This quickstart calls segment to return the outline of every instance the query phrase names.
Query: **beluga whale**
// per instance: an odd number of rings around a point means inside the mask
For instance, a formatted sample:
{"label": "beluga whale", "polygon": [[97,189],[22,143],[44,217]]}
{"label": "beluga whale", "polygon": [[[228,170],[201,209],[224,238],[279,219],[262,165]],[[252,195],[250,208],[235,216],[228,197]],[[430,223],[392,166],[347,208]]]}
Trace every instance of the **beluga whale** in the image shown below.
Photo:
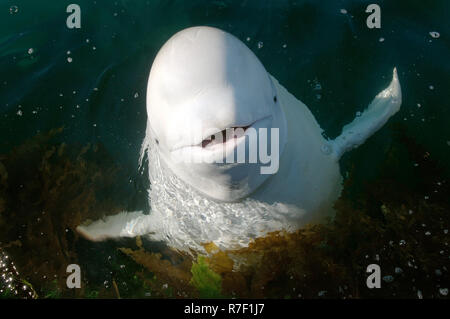
{"label": "beluga whale", "polygon": [[147,115],[147,127],[140,154],[140,165],[151,183],[148,192],[150,212],[123,212],[77,227],[77,231],[86,238],[95,241],[124,237],[147,236],[150,240],[162,241],[176,250],[205,252],[204,245],[212,243],[222,250],[238,249],[247,246],[255,239],[276,231],[293,232],[310,223],[319,223],[334,214],[333,205],[341,193],[343,180],[338,162],[344,153],[361,145],[387,122],[400,108],[403,96],[395,67],[390,85],[377,95],[363,112],[350,123],[344,126],[340,135],[334,139],[325,139],[322,129],[307,106],[287,91],[265,68],[253,52],[238,38],[217,28],[200,26],[185,29],[175,34],[162,46],[153,62],[148,80],[146,101]]}

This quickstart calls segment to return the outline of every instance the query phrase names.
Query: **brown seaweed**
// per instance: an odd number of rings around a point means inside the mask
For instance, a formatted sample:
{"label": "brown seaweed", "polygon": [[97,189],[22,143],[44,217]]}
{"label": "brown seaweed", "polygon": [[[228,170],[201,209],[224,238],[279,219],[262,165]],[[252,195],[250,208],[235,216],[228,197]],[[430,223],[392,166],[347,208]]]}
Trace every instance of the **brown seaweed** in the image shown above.
{"label": "brown seaweed", "polygon": [[[65,286],[66,266],[71,263],[83,264],[85,256],[81,256],[76,244],[81,242],[74,229],[82,220],[98,218],[124,209],[125,200],[119,196],[112,197],[103,194],[114,194],[121,171],[100,145],[70,145],[54,142],[54,137],[61,132],[57,130],[46,134],[40,134],[0,157],[0,244],[13,258],[21,272],[21,277],[32,285],[40,297],[162,297],[169,298],[202,297],[202,291],[216,291],[220,282],[221,296],[255,298],[448,298],[449,274],[449,233],[450,189],[445,172],[427,149],[416,143],[401,130],[397,132],[395,145],[390,148],[375,180],[355,182],[352,171],[346,181],[341,196],[335,204],[336,216],[322,224],[310,225],[291,234],[279,232],[257,239],[244,249],[223,252],[211,243],[205,243],[207,255],[200,258],[174,251],[167,247],[154,251],[143,237],[128,245],[122,242],[116,244],[116,263],[127,263],[127,271],[119,272],[120,267],[115,264],[106,265],[112,274],[112,285],[102,286],[84,278],[81,289],[70,290]],[[366,286],[367,266],[373,263],[380,265],[383,279],[381,289],[370,289]],[[83,243],[95,250],[95,244]]]}

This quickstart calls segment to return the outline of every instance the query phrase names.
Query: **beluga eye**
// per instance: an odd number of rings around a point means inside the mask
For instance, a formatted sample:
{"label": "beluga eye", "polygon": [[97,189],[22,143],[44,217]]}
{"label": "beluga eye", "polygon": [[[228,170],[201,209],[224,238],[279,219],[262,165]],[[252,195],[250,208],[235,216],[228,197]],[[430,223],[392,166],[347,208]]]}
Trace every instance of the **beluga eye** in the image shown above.
{"label": "beluga eye", "polygon": [[277,101],[277,96],[275,95],[273,99],[276,104]]}

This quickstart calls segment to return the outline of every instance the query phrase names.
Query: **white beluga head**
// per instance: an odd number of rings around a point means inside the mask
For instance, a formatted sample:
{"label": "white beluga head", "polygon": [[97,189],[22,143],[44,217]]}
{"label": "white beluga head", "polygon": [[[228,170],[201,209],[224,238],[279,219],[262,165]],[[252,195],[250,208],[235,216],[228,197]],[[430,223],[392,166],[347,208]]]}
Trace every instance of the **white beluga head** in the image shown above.
{"label": "white beluga head", "polygon": [[170,38],[159,51],[152,65],[147,88],[147,112],[151,132],[164,162],[173,172],[189,185],[211,198],[220,201],[235,201],[247,196],[278,170],[279,157],[283,150],[286,138],[286,122],[283,111],[278,103],[277,93],[269,75],[254,53],[239,40],[230,34],[212,27],[193,27],[181,31]]}

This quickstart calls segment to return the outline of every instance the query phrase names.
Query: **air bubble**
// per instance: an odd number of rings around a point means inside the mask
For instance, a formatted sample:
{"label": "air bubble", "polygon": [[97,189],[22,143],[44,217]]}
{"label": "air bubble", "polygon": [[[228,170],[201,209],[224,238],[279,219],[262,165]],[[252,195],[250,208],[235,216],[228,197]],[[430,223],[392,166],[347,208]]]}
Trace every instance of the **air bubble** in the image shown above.
{"label": "air bubble", "polygon": [[322,145],[321,149],[322,153],[326,154],[327,155],[331,154],[332,151],[330,146],[327,144],[323,145]]}
{"label": "air bubble", "polygon": [[18,13],[19,9],[18,6],[14,5],[13,5],[9,8],[10,14],[14,14]]}
{"label": "air bubble", "polygon": [[421,291],[419,289],[417,292],[417,296],[419,299],[423,299],[423,295]]}
{"label": "air bubble", "polygon": [[432,31],[430,32],[429,33],[432,38],[439,38],[440,36],[439,32],[434,31]]}

